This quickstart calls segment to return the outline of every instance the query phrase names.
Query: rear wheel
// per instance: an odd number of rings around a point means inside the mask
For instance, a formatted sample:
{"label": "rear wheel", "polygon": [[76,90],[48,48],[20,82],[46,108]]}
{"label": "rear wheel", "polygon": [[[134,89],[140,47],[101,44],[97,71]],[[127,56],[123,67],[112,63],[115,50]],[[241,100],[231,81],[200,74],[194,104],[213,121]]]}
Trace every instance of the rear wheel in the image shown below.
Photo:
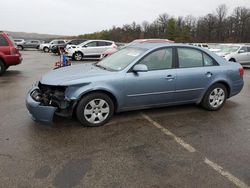
{"label": "rear wheel", "polygon": [[49,52],[49,48],[48,47],[44,47],[43,50],[46,54],[47,53]]}
{"label": "rear wheel", "polygon": [[101,126],[108,122],[111,118],[113,116],[114,110],[114,104],[110,97],[103,93],[94,93],[89,95],[88,95],[82,99],[79,103],[77,108],[76,113],[78,119],[84,126],[93,127]]}
{"label": "rear wheel", "polygon": [[24,49],[23,46],[19,45],[17,46],[19,50],[23,50]]}
{"label": "rear wheel", "polygon": [[73,55],[73,59],[77,61],[78,61],[82,60],[83,56],[84,55],[80,52],[75,52]]}
{"label": "rear wheel", "polygon": [[215,111],[221,109],[223,106],[227,98],[228,94],[226,87],[222,84],[220,84],[218,83],[209,88],[204,97],[202,102],[202,106],[206,109],[211,111]]}
{"label": "rear wheel", "polygon": [[2,60],[0,60],[0,76],[6,71],[6,67]]}

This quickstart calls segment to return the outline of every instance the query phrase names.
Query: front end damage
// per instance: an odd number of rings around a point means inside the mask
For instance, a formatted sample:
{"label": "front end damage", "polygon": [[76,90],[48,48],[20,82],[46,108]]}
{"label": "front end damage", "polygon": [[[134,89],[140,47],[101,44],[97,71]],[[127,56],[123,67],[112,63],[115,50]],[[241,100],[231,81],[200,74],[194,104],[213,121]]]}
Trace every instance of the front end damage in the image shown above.
{"label": "front end damage", "polygon": [[26,99],[26,105],[31,115],[33,120],[41,122],[50,123],[53,121],[53,118],[55,114],[60,116],[67,117],[71,117],[73,112],[74,107],[76,103],[76,101],[65,98],[65,94],[66,88],[65,86],[51,86],[39,83],[29,91],[29,92]]}

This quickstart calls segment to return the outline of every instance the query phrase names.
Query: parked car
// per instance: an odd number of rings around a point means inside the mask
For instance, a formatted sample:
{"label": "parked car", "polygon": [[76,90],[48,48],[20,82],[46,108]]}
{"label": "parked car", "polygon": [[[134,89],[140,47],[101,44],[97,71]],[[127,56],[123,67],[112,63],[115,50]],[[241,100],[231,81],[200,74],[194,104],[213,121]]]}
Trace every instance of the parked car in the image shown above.
{"label": "parked car", "polygon": [[198,43],[194,43],[196,44],[192,44],[194,45],[202,48],[209,49],[209,48],[208,44]]}
{"label": "parked car", "polygon": [[45,52],[46,53],[50,52],[50,49],[52,45],[59,44],[65,44],[68,42],[65,40],[60,40],[56,39],[58,40],[53,40],[49,43],[40,44],[39,46],[39,50],[41,50]]}
{"label": "parked car", "polygon": [[65,50],[65,54],[69,57],[75,60],[79,61],[83,59],[100,59],[102,53],[108,49],[110,49],[117,48],[116,44],[112,41],[104,40],[89,40],[84,42],[79,45],[75,46],[67,46]]}
{"label": "parked car", "polygon": [[225,45],[220,45],[220,49],[221,49],[217,54],[222,57],[226,59],[228,61],[237,62],[243,65],[250,65],[250,45],[232,44],[223,44]]}
{"label": "parked car", "polygon": [[88,40],[84,39],[75,39],[73,40],[72,40],[68,42],[65,44],[56,44],[52,45],[50,49],[52,53],[57,54],[59,54],[61,50],[62,51],[64,52],[67,45],[78,45]]}
{"label": "parked car", "polygon": [[3,32],[0,31],[0,75],[1,75],[11,66],[19,64],[22,62],[22,57],[18,50],[16,45],[14,42],[14,41],[11,36],[10,37],[7,33]]}
{"label": "parked car", "polygon": [[243,79],[244,70],[240,64],[227,61],[213,53],[207,50],[188,45],[176,44],[142,43],[144,44],[134,44],[125,48],[95,64],[86,64],[69,66],[50,71],[28,92],[26,100],[27,107],[34,120],[45,122],[51,122],[55,114],[62,116],[71,116],[75,113],[79,121],[86,126],[98,126],[103,125],[108,122],[114,113],[131,110],[135,110],[148,108],[193,103],[202,105],[205,109],[214,111],[221,109],[227,99],[239,93],[242,89],[244,84]]}
{"label": "parked car", "polygon": [[118,50],[131,45],[137,43],[173,43],[175,42],[167,39],[137,39],[128,44],[124,45],[122,45],[117,48],[108,49],[101,54],[101,59],[102,59],[111,55],[118,51]]}
{"label": "parked car", "polygon": [[32,48],[39,49],[39,47],[41,43],[41,41],[39,40],[26,40],[28,41],[23,41],[21,44],[21,42],[17,44],[17,46],[19,50],[23,50],[25,48]]}
{"label": "parked car", "polygon": [[14,41],[20,51],[22,49],[18,47],[23,44],[25,41],[24,39],[14,39]]}

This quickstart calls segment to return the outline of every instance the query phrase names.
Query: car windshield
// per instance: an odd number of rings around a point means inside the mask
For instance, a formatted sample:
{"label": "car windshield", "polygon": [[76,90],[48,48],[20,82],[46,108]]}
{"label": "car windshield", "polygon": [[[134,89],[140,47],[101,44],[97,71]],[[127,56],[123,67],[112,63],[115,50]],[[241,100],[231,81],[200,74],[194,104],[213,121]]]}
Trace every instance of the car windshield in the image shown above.
{"label": "car windshield", "polygon": [[219,48],[222,50],[219,52],[230,53],[235,52],[241,47],[239,46],[235,46],[225,45],[221,45]]}
{"label": "car windshield", "polygon": [[143,54],[146,50],[147,49],[139,48],[132,48],[129,47],[122,49],[119,51],[97,63],[96,66],[101,67],[108,70],[116,71],[120,71],[124,69],[138,57]]}

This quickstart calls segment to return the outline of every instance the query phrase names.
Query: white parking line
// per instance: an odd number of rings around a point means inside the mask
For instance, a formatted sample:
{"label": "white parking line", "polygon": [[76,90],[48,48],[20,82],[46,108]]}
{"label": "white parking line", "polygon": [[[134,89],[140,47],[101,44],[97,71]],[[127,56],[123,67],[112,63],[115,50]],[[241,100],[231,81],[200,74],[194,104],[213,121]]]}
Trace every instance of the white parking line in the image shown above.
{"label": "white parking line", "polygon": [[[211,168],[217,172],[221,175],[225,177],[230,181],[240,188],[250,188],[247,184],[242,181],[227,171],[223,170],[223,168],[219,165],[213,162],[207,158],[205,156],[204,163],[206,164]],[[166,128],[161,125],[152,119],[147,115],[142,113],[142,117],[148,121],[157,128],[159,129],[165,134],[171,137],[179,144],[188,151],[192,153],[196,152],[196,149],[174,134]]]}
{"label": "white parking line", "polygon": [[175,135],[170,131],[159,124],[153,120],[148,116],[144,114],[142,114],[143,118],[144,118],[154,125],[156,127],[162,131],[162,132],[171,137],[175,139],[177,143],[184,147],[187,150],[192,153],[196,151],[192,146],[186,143],[180,138]]}
{"label": "white parking line", "polygon": [[206,158],[205,157],[205,161],[204,162],[220,174],[228,179],[232,182],[237,186],[241,188],[248,188],[250,187],[243,182],[237,178],[227,171],[224,171],[222,167]]}

